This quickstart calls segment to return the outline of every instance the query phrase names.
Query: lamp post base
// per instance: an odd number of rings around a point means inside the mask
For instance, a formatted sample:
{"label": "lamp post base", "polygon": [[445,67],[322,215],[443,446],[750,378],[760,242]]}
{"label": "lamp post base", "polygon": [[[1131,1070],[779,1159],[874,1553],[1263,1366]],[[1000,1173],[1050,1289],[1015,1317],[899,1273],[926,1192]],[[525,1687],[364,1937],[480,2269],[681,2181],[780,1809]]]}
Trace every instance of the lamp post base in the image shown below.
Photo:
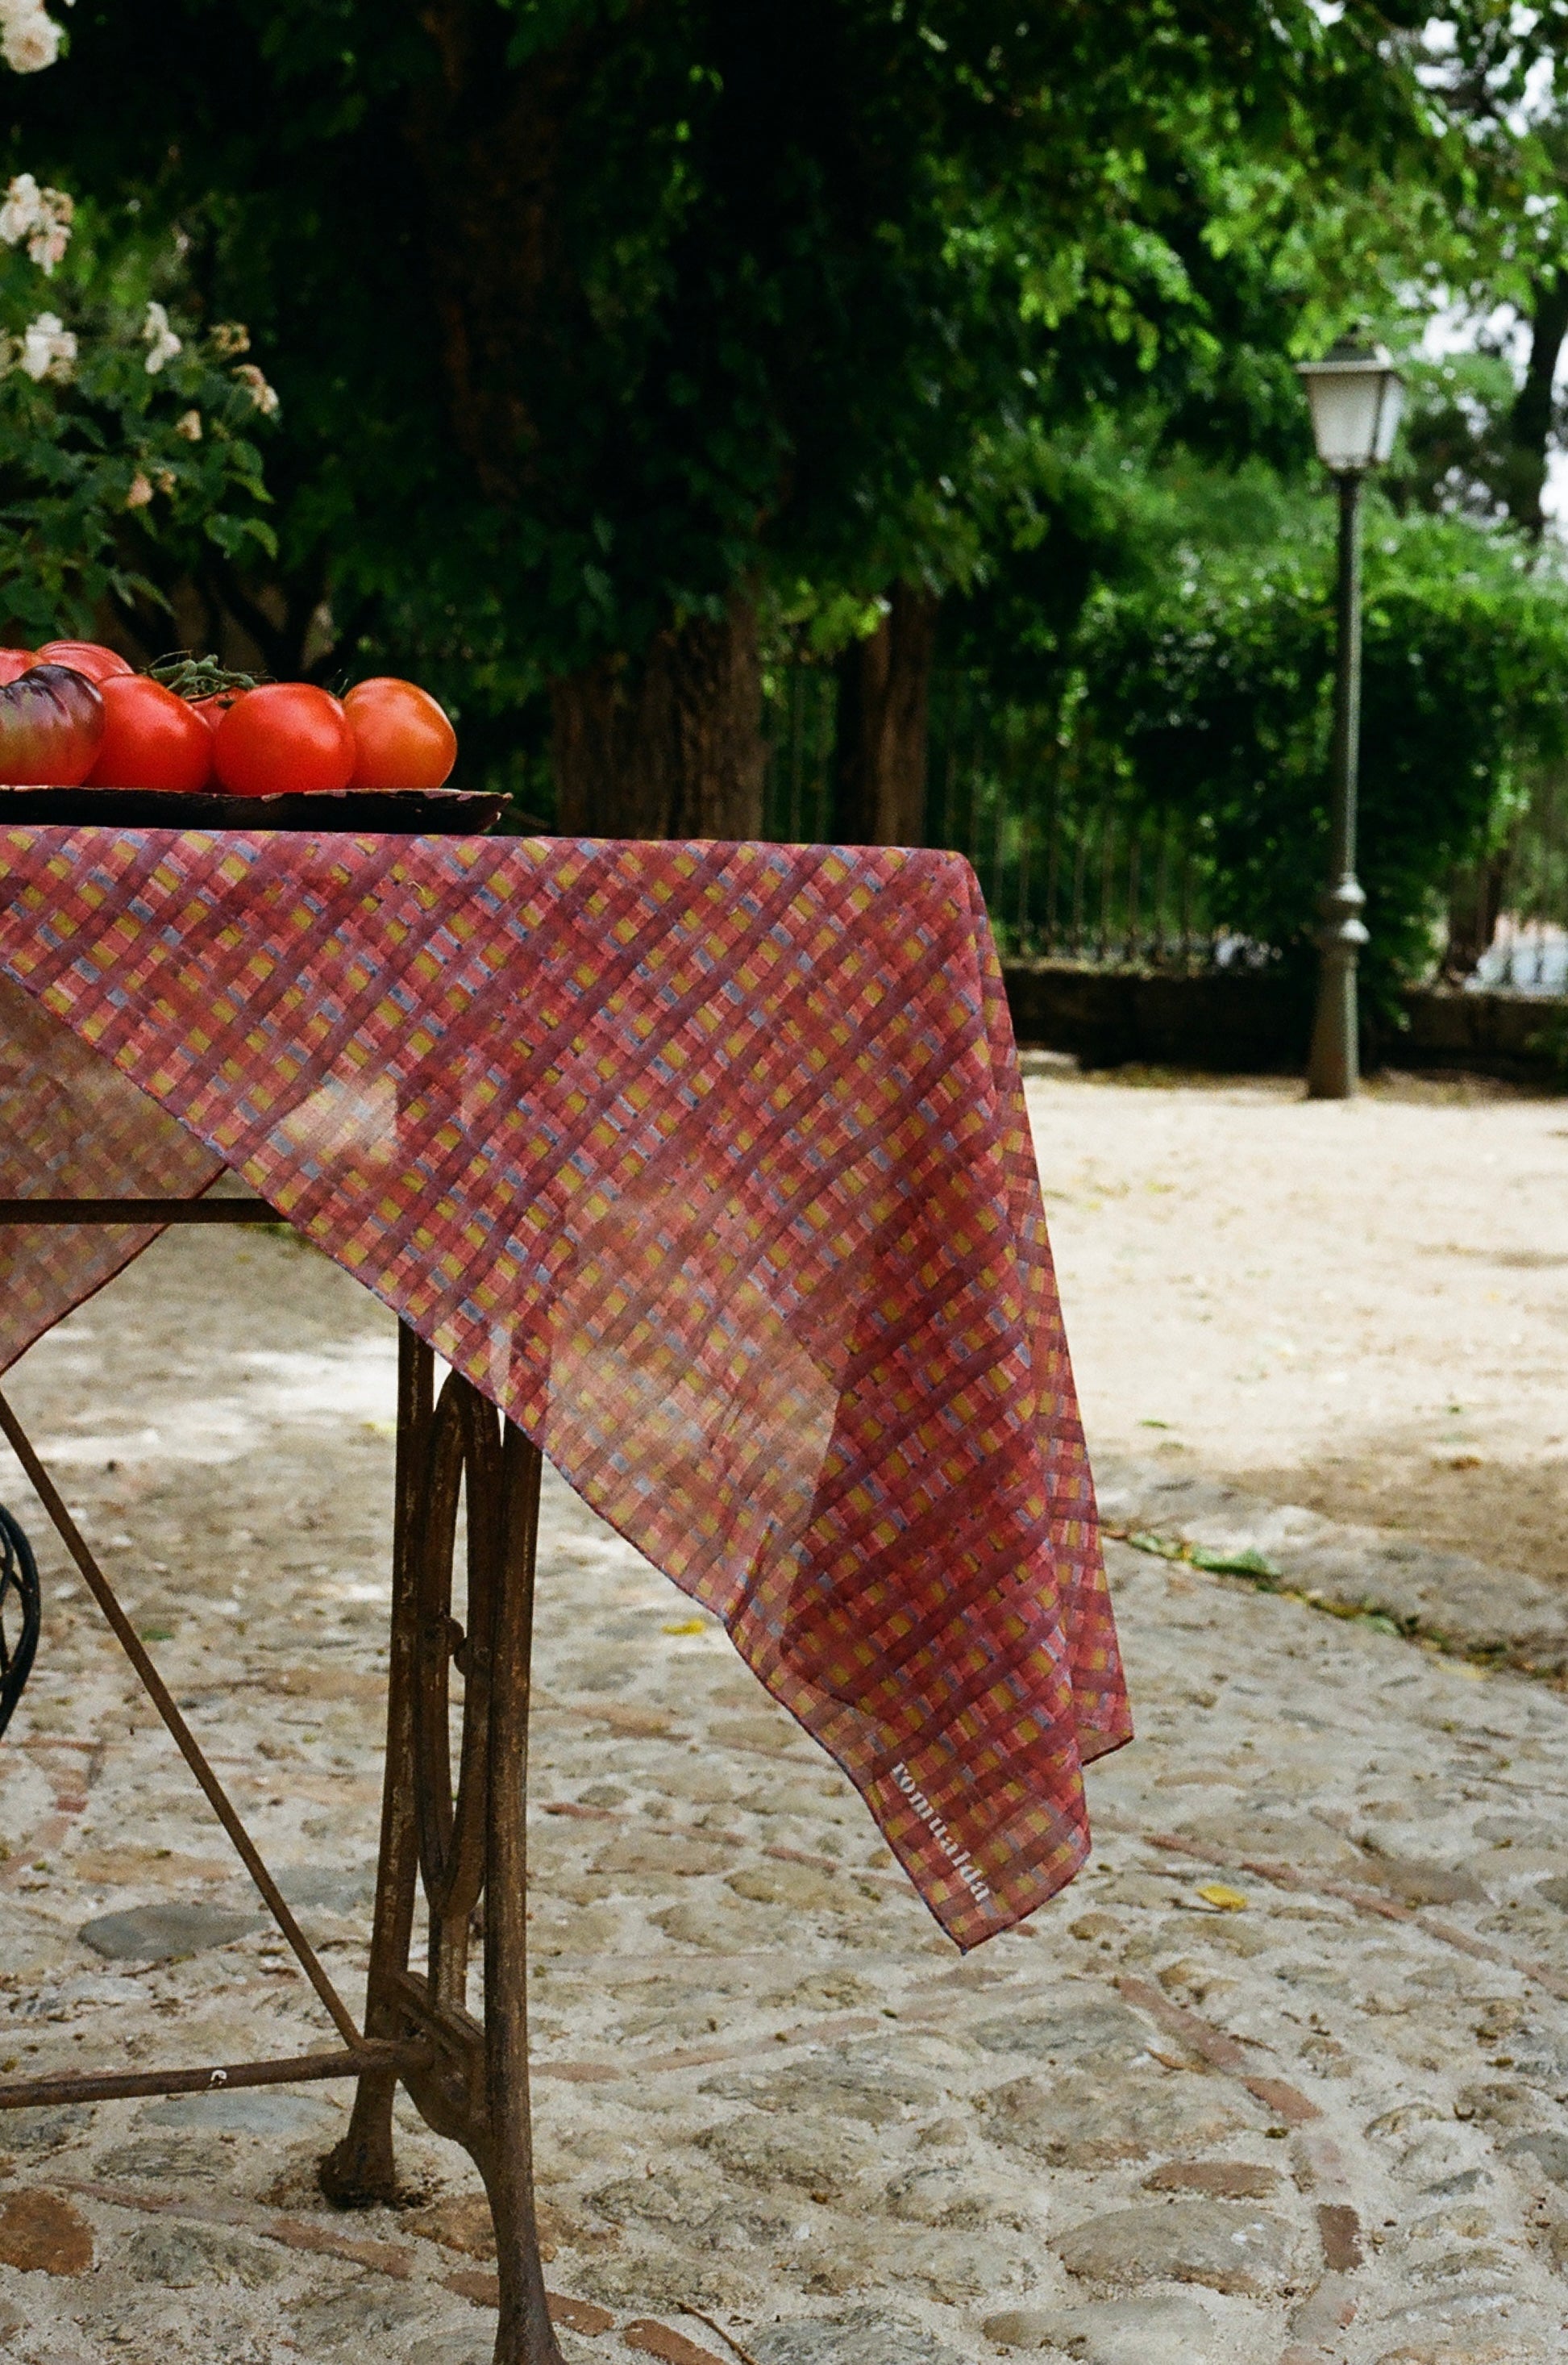
{"label": "lamp post base", "polygon": [[1347,874],[1324,892],[1319,906],[1324,924],[1318,936],[1321,957],[1316,1008],[1307,1072],[1308,1098],[1343,1100],[1356,1096],[1359,1086],[1358,956],[1369,935],[1360,917],[1366,898],[1354,878]]}

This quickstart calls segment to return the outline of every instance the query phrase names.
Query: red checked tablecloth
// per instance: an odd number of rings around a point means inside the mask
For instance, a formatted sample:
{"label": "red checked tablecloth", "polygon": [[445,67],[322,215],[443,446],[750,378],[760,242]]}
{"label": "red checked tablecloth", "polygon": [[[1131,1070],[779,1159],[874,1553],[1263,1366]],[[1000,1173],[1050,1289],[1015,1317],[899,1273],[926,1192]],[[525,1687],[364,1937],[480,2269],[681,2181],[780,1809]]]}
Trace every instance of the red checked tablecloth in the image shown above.
{"label": "red checked tablecloth", "polygon": [[[1081,1765],[1130,1737],[1128,1712],[1010,1025],[982,903],[969,866],[939,852],[30,827],[0,829],[0,1194],[193,1193],[231,1168],[533,1436],[590,1505],[724,1623],[746,1663],[851,1776],[933,1911],[964,1947],[1009,1926],[1069,1880],[1088,1851]],[[153,1236],[41,1227],[0,1238],[0,1369]]]}

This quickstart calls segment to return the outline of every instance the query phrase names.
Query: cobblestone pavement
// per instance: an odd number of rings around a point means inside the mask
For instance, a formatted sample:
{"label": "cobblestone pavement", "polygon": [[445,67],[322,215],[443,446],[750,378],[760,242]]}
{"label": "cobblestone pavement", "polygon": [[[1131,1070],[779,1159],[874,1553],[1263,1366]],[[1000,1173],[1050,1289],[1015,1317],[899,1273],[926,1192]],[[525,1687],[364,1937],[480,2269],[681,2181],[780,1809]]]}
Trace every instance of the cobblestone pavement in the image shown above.
{"label": "cobblestone pavement", "polygon": [[[719,1631],[554,1485],[543,1556],[532,1928],[540,2171],[553,2290],[577,2304],[570,2360],[748,2357],[756,2365],[969,2365],[1019,2351],[1100,2365],[1519,2365],[1564,2354],[1568,2256],[1568,1706],[1550,1685],[1474,1665],[1148,1549],[1111,1548],[1141,1737],[1092,1777],[1098,1845],[1091,1869],[1028,1926],[961,1960],[916,1902],[847,1786],[743,1670]],[[287,1240],[174,1234],[23,1362],[12,1393],[343,1989],[356,2001],[377,1807],[394,1351],[389,1320],[346,1279]],[[409,2207],[344,2218],[319,2202],[313,2166],[342,2124],[342,2092],[322,2087],[43,2111],[0,2122],[0,2356],[19,2365],[259,2365],[376,2355],[391,2365],[487,2365],[492,2331],[478,2186],[464,2157],[402,2115]],[[57,1548],[44,1546],[49,1615],[39,1670],[0,1756],[0,2060],[10,2072],[310,2048],[328,2032]],[[20,1480],[0,1469],[0,1494],[42,1535]],[[1153,1518],[1148,1482],[1123,1523]]]}

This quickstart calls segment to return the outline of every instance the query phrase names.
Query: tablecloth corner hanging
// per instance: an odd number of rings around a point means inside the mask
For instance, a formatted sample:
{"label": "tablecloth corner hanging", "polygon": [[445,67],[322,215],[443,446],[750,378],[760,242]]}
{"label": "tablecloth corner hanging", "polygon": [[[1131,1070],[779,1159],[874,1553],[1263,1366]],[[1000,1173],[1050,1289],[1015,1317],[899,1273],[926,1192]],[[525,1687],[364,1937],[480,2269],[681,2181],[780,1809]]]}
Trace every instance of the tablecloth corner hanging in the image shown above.
{"label": "tablecloth corner hanging", "polygon": [[[1088,1847],[1080,1768],[1131,1731],[1002,978],[971,871],[958,856],[896,850],[11,825],[0,829],[0,968],[42,1024],[74,1044],[69,1111],[13,1073],[28,1125],[0,1140],[19,1192],[55,1118],[76,1125],[109,1069],[138,1098],[102,1083],[103,1121],[123,1166],[160,1166],[187,1193],[227,1166],[378,1295],[543,1448],[590,1504],[724,1622],[751,1667],[846,1768],[938,1920],[965,1946],[1009,1926],[1073,1875]],[[0,1369],[70,1293],[41,1250],[28,1289],[0,1296]]]}

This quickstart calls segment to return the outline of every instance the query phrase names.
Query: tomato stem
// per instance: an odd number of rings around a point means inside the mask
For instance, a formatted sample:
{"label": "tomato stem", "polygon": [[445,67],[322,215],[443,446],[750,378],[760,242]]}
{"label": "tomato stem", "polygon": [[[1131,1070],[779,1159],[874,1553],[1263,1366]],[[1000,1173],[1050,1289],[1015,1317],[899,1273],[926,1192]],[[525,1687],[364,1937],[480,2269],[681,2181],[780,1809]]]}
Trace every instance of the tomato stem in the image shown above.
{"label": "tomato stem", "polygon": [[249,690],[270,679],[268,676],[225,667],[218,658],[210,655],[198,657],[186,649],[165,654],[146,667],[147,675],[189,702],[202,700],[229,691]]}

